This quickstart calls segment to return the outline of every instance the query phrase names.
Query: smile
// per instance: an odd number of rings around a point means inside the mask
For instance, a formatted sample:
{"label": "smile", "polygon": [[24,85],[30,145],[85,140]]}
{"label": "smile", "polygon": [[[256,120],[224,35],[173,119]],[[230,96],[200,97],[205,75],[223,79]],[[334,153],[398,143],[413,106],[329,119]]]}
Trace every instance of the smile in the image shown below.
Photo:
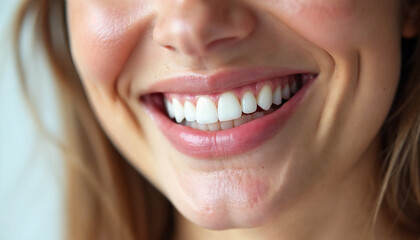
{"label": "smile", "polygon": [[[166,137],[176,149],[189,156],[201,158],[222,158],[242,154],[255,148],[275,135],[286,123],[302,100],[307,89],[317,77],[317,73],[294,71],[297,73],[283,73],[274,77],[272,72],[257,77],[252,74],[248,74],[249,79],[240,79],[240,74],[224,73],[236,79],[231,79],[227,85],[232,84],[237,85],[232,88],[211,92],[213,86],[222,86],[211,82],[229,78],[219,75],[214,78],[185,78],[185,83],[179,82],[183,79],[178,78],[165,84],[167,89],[169,85],[173,85],[174,92],[169,91],[148,94],[143,96],[142,100],[148,112]],[[176,86],[185,85],[187,89],[179,90]],[[199,87],[208,92],[200,95]],[[193,88],[193,93],[183,92]]]}

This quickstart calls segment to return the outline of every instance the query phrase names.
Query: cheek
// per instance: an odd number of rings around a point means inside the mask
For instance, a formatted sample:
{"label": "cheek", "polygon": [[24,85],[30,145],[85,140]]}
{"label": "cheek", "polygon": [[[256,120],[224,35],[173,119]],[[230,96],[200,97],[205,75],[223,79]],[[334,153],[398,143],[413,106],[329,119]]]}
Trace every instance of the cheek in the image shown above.
{"label": "cheek", "polygon": [[296,32],[313,43],[324,48],[337,52],[347,49],[356,44],[359,35],[358,30],[355,26],[362,26],[358,15],[363,3],[362,1],[352,0],[270,0],[270,8],[280,14],[283,21]]}
{"label": "cheek", "polygon": [[141,37],[147,17],[146,12],[148,10],[139,4],[133,6],[122,3],[116,8],[106,3],[100,3],[96,0],[87,1],[77,0],[69,0],[67,6],[70,41],[73,57],[79,72],[83,79],[88,79],[102,85],[113,86],[115,82],[122,70],[132,50],[136,45]]}

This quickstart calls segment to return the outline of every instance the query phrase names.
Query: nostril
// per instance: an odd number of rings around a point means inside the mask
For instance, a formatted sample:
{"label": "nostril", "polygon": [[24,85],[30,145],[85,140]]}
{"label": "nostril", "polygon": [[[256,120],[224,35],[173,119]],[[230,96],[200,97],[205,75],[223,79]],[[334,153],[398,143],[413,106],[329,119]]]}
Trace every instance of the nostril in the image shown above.
{"label": "nostril", "polygon": [[171,51],[175,51],[176,49],[173,47],[169,45],[165,45],[164,47],[169,50]]}
{"label": "nostril", "polygon": [[214,40],[207,44],[206,48],[208,49],[206,50],[210,50],[217,49],[223,47],[227,47],[231,45],[232,45],[240,39],[237,37],[228,37],[226,38],[218,39]]}

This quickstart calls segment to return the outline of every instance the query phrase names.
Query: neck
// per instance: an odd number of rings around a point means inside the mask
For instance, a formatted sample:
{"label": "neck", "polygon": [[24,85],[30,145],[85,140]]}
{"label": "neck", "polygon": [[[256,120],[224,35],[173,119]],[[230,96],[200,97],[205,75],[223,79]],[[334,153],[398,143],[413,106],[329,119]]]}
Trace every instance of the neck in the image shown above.
{"label": "neck", "polygon": [[175,220],[175,232],[174,239],[181,239],[185,240],[194,239],[206,240],[219,239],[279,239],[284,240],[315,239],[361,239],[365,240],[376,239],[409,239],[388,219],[386,214],[380,213],[374,225],[373,217],[379,186],[377,182],[378,170],[379,141],[375,141],[359,162],[343,180],[340,184],[328,182],[321,183],[295,203],[293,207],[282,213],[277,217],[258,227],[249,229],[235,229],[219,231],[214,231],[195,225],[177,212]]}

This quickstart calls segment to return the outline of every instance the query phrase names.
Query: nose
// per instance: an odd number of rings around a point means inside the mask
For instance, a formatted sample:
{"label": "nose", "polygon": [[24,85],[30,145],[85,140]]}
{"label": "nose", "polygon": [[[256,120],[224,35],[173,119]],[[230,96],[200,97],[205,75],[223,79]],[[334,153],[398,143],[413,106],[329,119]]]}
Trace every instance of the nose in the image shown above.
{"label": "nose", "polygon": [[158,14],[156,24],[153,30],[153,39],[160,45],[172,51],[193,56],[202,56],[214,51],[225,49],[239,43],[248,37],[253,31],[256,25],[256,18],[248,8],[237,3],[232,3],[238,1],[222,0],[170,0],[172,1],[161,0],[161,7]]}

